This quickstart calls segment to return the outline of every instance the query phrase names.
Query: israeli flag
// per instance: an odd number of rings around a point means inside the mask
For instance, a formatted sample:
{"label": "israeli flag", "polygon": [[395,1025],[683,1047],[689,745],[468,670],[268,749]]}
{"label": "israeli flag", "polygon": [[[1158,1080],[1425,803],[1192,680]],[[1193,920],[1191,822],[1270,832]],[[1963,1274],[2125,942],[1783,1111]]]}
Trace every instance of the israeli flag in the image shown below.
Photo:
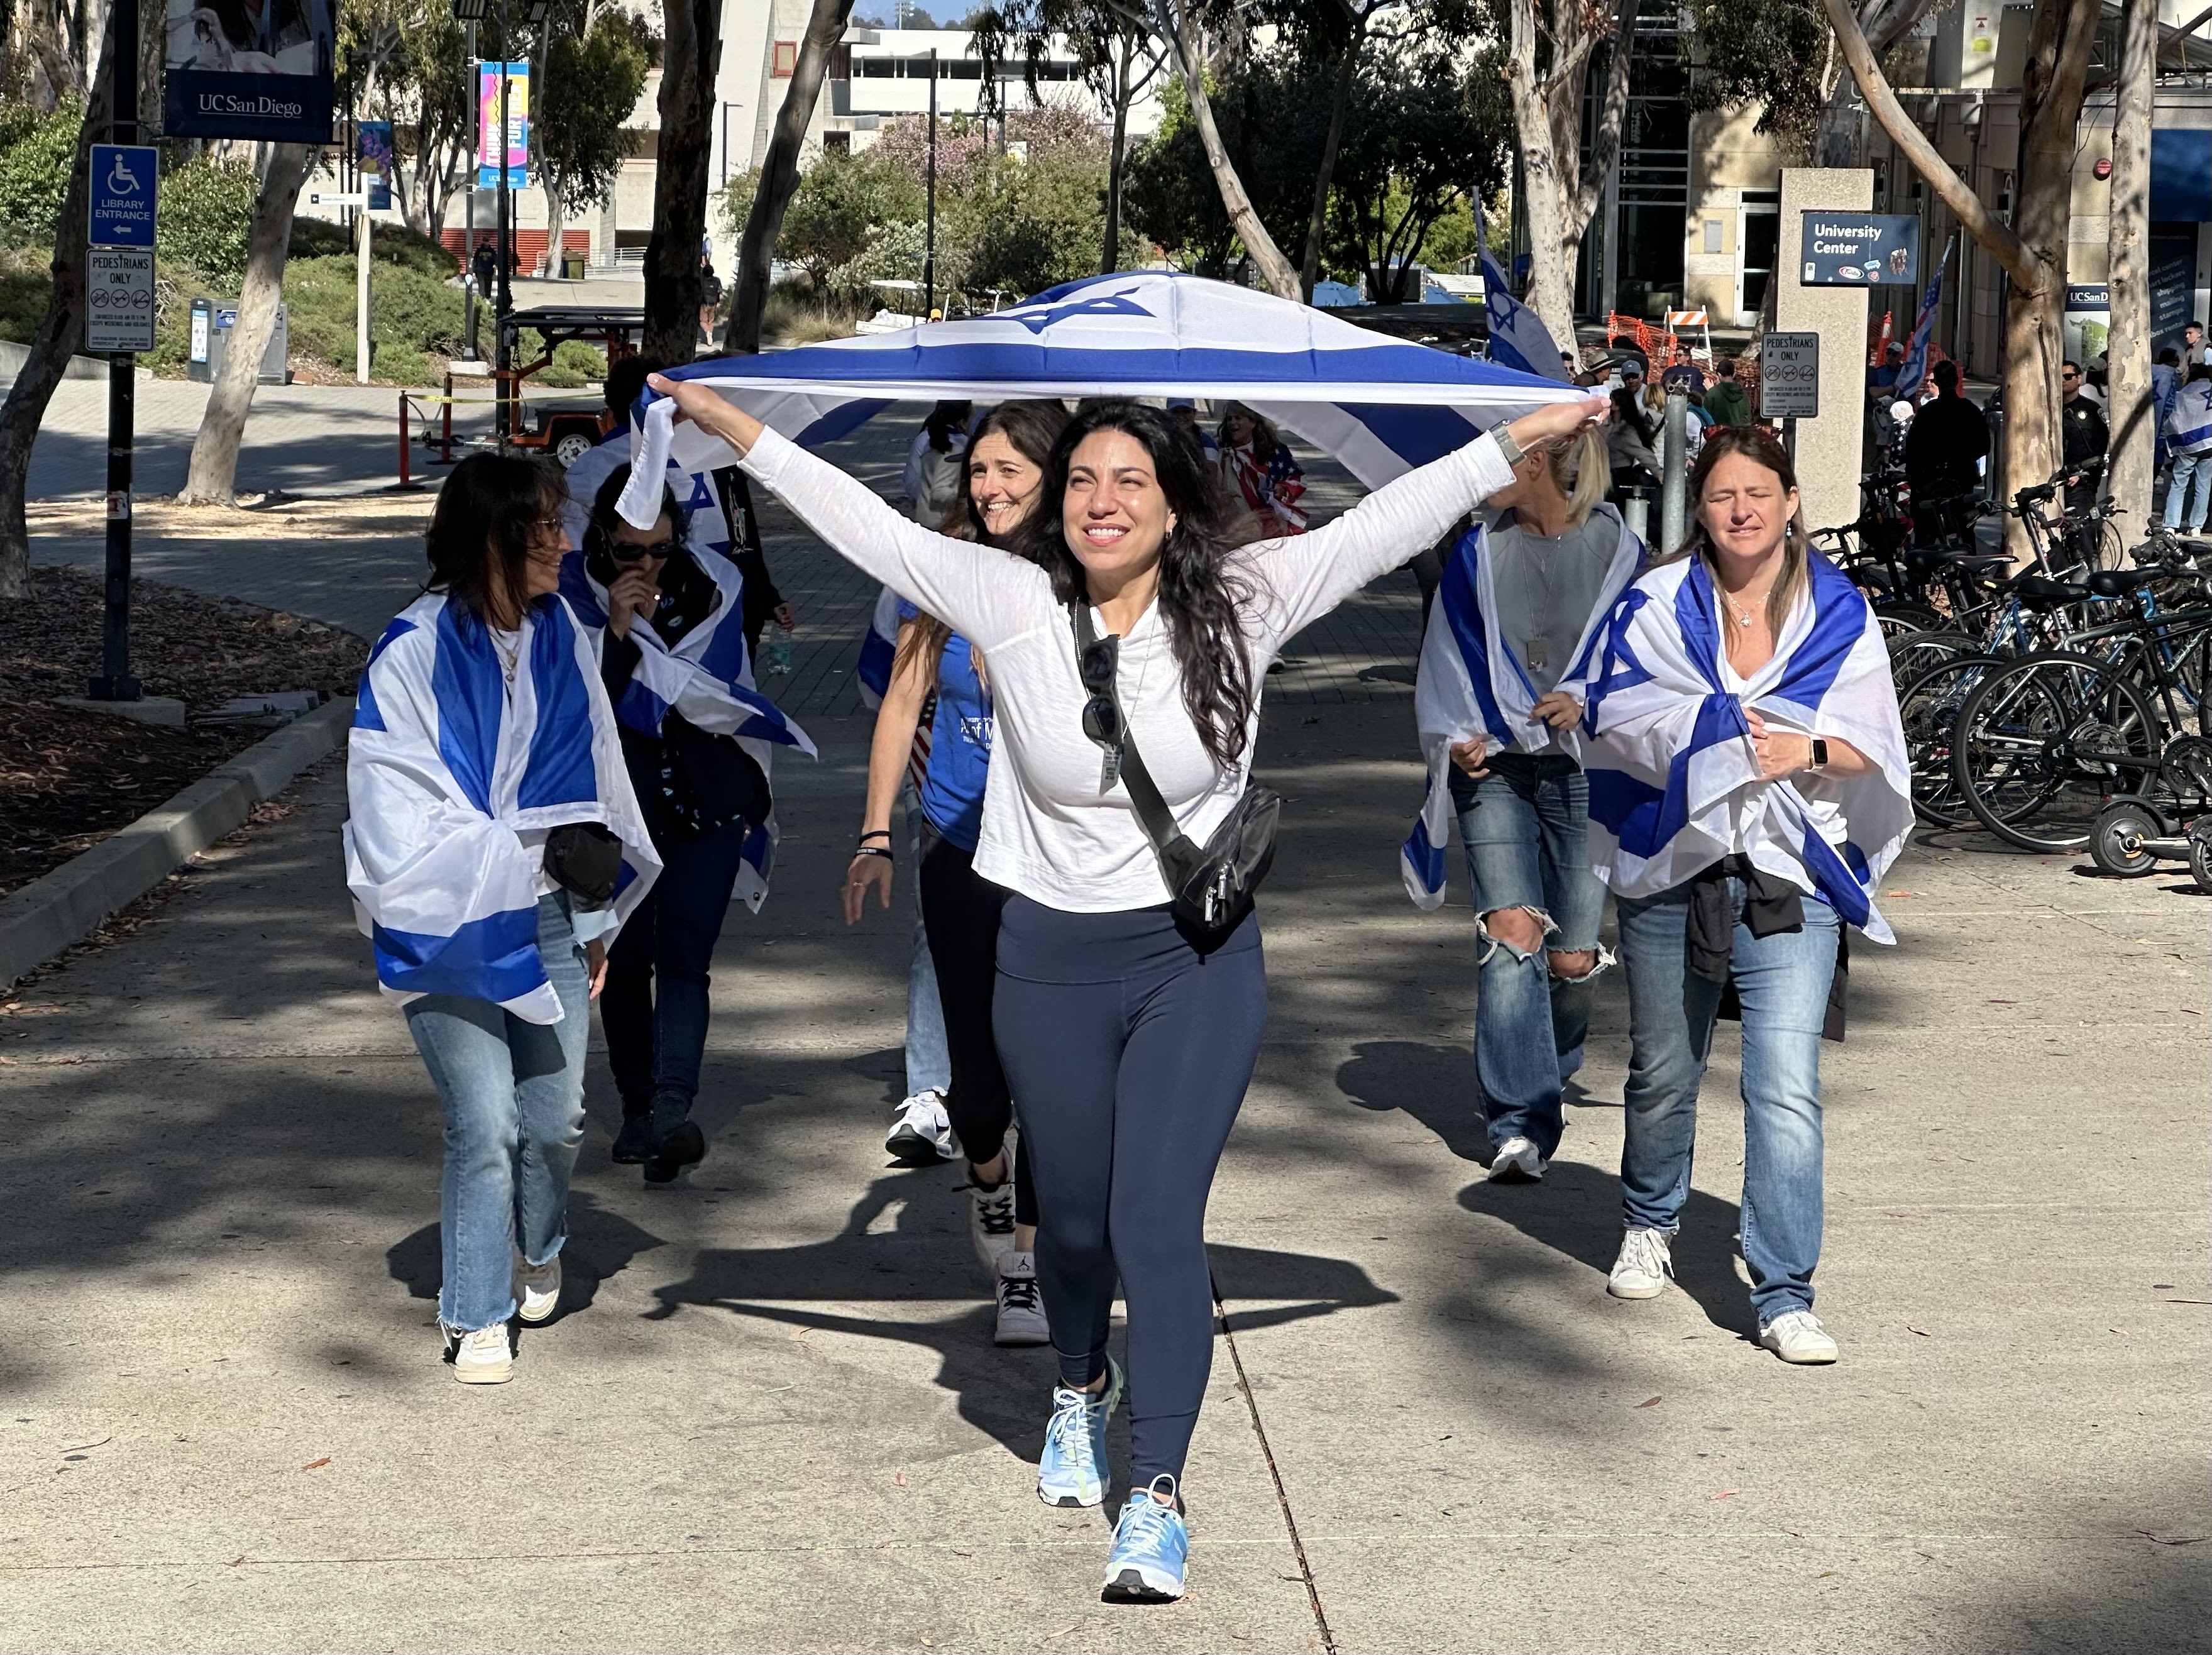
{"label": "israeli flag", "polygon": [[603,823],[622,843],[622,867],[611,912],[577,914],[579,936],[610,935],[648,891],[661,867],[634,797],[591,638],[558,597],[536,601],[525,614],[512,686],[497,642],[476,616],[435,593],[419,599],[387,627],[361,680],[348,752],[349,817],[343,832],[347,881],[386,995],[403,1003],[429,993],[488,1000],[532,1024],[558,1023],[563,1013],[537,947],[538,891],[546,831],[567,823]]}
{"label": "israeli flag", "polygon": [[[1648,897],[1681,884],[1729,854],[1745,853],[1755,866],[1832,904],[1841,917],[1878,943],[1895,940],[1872,900],[1877,883],[1903,847],[1913,821],[1903,732],[1883,638],[1863,594],[1835,566],[1816,554],[1808,557],[1808,591],[1785,625],[1773,659],[1746,681],[1727,665],[1711,580],[1702,557],[1682,558],[1641,577],[1616,607],[1590,666],[1583,758],[1589,778],[1591,855],[1600,877],[1620,896]],[[1770,728],[1842,739],[1875,762],[1875,770],[1856,776],[1763,777],[1751,739],[1746,709],[1757,709]]]}
{"label": "israeli flag", "polygon": [[[1462,538],[1445,569],[1432,605],[1420,658],[1414,703],[1417,726],[1427,770],[1426,793],[1420,814],[1401,850],[1401,871],[1408,896],[1423,910],[1435,910],[1445,901],[1446,855],[1455,815],[1449,787],[1451,747],[1480,735],[1489,751],[1546,751],[1550,749],[1555,732],[1532,712],[1540,694],[1519,654],[1499,631],[1491,526],[1478,523]],[[1594,508],[1617,526],[1620,538],[1601,590],[1556,688],[1586,700],[1584,681],[1610,611],[1641,566],[1645,548],[1609,504]],[[1558,733],[1570,753],[1578,751],[1575,731]]]}
{"label": "israeli flag", "polygon": [[1489,330],[1488,354],[1491,361],[1516,372],[1544,377],[1565,384],[1571,382],[1562,359],[1562,350],[1536,313],[1514,298],[1509,280],[1491,253],[1483,234],[1481,204],[1478,192],[1474,205],[1480,262]]}
{"label": "israeli flag", "polygon": [[888,586],[882,587],[871,618],[870,627],[862,642],[856,670],[863,706],[871,712],[878,709],[885,697],[895,664],[901,596]]}
{"label": "israeli flag", "polygon": [[[1139,271],[1082,279],[1000,312],[755,356],[696,362],[671,370],[672,377],[702,381],[803,447],[836,440],[897,401],[1120,396],[1237,400],[1339,459],[1370,490],[1464,446],[1496,422],[1582,393],[1549,376],[1533,375],[1388,338],[1327,313],[1255,290],[1176,271]],[[632,412],[635,470],[622,514],[647,524],[655,508],[653,484],[671,460],[687,472],[732,463],[730,448],[690,422],[675,424],[672,404],[648,389]]]}
{"label": "israeli flag", "polygon": [[[650,624],[634,620],[627,636],[639,649],[640,660],[613,712],[622,727],[658,737],[671,710],[704,731],[732,737],[769,778],[775,750],[785,746],[815,758],[817,749],[803,730],[757,691],[743,631],[743,576],[733,563],[714,549],[687,540],[687,551],[715,585],[719,599],[711,612],[671,648]],[[743,850],[733,897],[757,913],[766,897],[779,833],[772,809],[769,821],[754,827]],[[597,631],[607,625],[606,589],[589,573],[582,553],[571,553],[562,561],[562,593],[582,624]]]}

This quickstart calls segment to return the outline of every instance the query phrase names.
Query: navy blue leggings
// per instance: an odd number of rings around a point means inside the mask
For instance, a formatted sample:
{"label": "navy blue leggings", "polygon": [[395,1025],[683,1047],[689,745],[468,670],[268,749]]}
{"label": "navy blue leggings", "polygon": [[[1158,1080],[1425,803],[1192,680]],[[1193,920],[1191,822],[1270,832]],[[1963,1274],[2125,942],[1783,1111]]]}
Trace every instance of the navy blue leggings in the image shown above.
{"label": "navy blue leggings", "polygon": [[994,1023],[1002,1063],[1020,1105],[1024,1172],[1037,1194],[1039,1281],[1064,1384],[1082,1387],[1102,1372],[1117,1273],[1127,1306],[1127,1373],[1133,1455],[1129,1487],[1140,1488],[1164,1472],[1180,1479],[1212,1360],[1213,1299],[1202,1229],[1212,1177],[1256,1062],[1267,1008],[1264,964],[1257,918],[1249,918],[1225,946],[1203,958],[1182,938],[1166,909],[1091,914],[1056,911],[1016,894],[1006,902],[1000,935]]}

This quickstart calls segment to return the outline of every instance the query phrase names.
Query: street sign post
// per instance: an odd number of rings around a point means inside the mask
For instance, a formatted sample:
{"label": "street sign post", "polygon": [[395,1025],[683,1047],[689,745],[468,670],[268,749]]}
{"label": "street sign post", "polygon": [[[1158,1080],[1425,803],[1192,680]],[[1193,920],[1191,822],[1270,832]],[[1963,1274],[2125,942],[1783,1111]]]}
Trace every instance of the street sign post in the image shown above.
{"label": "street sign post", "polygon": [[1820,335],[1815,332],[1777,332],[1762,335],[1759,361],[1761,417],[1787,419],[1819,417]]}
{"label": "street sign post", "polygon": [[108,355],[110,368],[104,608],[101,672],[91,680],[88,694],[94,701],[135,702],[142,698],[139,683],[130,671],[129,608],[131,566],[131,498],[135,431],[135,352],[153,348],[153,259],[157,212],[158,150],[137,144],[141,8],[118,4],[110,15],[112,142],[92,146],[88,164],[86,344],[89,352]]}
{"label": "street sign post", "polygon": [[151,249],[94,247],[88,253],[86,348],[89,354],[111,356],[152,350],[155,344],[154,254]]}

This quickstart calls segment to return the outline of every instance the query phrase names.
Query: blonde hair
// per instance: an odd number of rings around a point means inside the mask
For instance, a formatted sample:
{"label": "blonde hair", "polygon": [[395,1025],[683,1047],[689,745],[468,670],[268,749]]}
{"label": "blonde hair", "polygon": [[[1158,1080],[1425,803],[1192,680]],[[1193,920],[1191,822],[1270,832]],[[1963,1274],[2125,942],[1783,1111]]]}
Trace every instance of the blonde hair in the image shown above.
{"label": "blonde hair", "polygon": [[1547,455],[1552,478],[1567,498],[1570,523],[1579,527],[1610,490],[1612,478],[1608,448],[1601,428],[1592,426],[1584,428],[1571,442],[1553,445]]}

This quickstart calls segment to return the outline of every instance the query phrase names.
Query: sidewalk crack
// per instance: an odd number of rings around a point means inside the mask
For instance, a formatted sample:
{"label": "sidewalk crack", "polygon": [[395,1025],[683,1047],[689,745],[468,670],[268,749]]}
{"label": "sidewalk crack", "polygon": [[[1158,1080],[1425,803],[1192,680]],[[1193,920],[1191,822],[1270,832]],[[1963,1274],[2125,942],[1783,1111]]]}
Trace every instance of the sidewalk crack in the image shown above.
{"label": "sidewalk crack", "polygon": [[1298,1526],[1239,1351],[1227,1308],[1217,1282],[1210,1280],[1221,1335],[1231,1357],[1238,1390],[1246,1402],[1255,1436],[1265,1462],[1316,1624],[1320,1644],[1326,1655],[1338,1655],[1336,1646],[1299,1531]]}

